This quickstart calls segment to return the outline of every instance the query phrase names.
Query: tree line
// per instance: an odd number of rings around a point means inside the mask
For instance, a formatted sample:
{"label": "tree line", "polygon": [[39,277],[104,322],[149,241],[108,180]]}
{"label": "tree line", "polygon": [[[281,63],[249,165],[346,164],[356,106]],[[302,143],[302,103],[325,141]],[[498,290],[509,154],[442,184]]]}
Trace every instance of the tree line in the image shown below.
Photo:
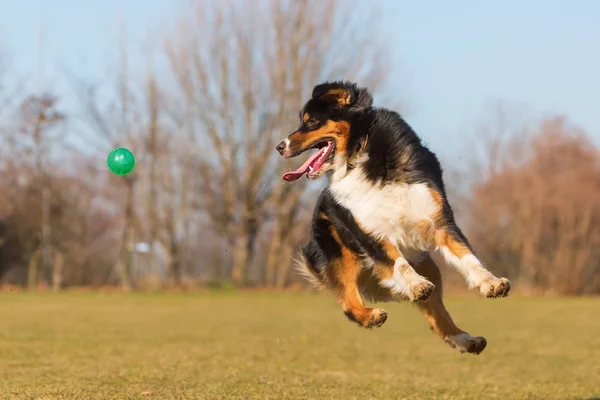
{"label": "tree line", "polygon": [[[274,0],[255,3],[255,7],[234,6],[241,1],[222,2],[200,1],[172,26],[144,61],[142,71],[131,66],[130,51],[121,43],[116,69],[99,83],[78,75],[76,71],[65,76],[79,107],[65,110],[59,92],[6,90],[6,75],[0,75],[0,284],[21,285],[30,289],[116,286],[123,290],[227,284],[283,288],[300,281],[292,271],[296,247],[306,240],[314,201],[325,182],[283,182],[280,175],[300,161],[280,159],[274,149],[276,142],[296,127],[298,111],[316,82],[326,79],[352,79],[376,92],[393,84],[385,41],[362,27],[376,25],[376,8],[355,9],[338,0]],[[448,186],[468,182],[452,196],[474,246],[491,269],[529,287],[564,294],[583,294],[600,292],[599,223],[600,178],[598,148],[566,118],[554,117],[530,125],[520,125],[508,136],[479,129],[476,138],[483,139],[479,158],[467,153],[463,172],[446,167]],[[103,164],[107,153],[114,147],[128,147],[138,158],[135,172],[125,178],[111,175]],[[385,104],[402,111],[398,97]],[[500,131],[500,120],[490,125]]]}

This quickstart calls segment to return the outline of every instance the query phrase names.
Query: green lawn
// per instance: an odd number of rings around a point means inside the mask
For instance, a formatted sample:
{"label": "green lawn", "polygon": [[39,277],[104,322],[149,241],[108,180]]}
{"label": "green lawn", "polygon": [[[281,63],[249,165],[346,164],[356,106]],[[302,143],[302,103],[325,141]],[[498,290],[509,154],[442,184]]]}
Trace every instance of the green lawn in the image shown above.
{"label": "green lawn", "polygon": [[511,298],[496,300],[465,298],[448,300],[448,306],[458,325],[472,334],[486,336],[488,348],[479,356],[460,354],[446,345],[432,333],[418,311],[408,304],[387,304],[388,320],[382,328],[368,331],[348,322],[333,300],[322,295],[260,294],[256,293],[172,294],[124,294],[94,293],[46,294],[0,293],[0,399],[397,399],[589,399],[600,397],[600,299],[547,299]]}

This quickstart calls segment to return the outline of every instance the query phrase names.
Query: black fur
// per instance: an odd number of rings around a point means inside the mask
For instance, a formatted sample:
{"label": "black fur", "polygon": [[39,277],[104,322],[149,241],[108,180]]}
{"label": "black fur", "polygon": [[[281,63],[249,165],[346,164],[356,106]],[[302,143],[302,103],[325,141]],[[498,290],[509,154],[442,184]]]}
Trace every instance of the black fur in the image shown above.
{"label": "black fur", "polygon": [[[350,211],[345,208],[335,201],[330,192],[324,189],[318,200],[314,212],[311,229],[311,235],[309,243],[301,250],[308,262],[308,266],[312,269],[313,273],[322,274],[324,266],[341,257],[341,248],[334,238],[332,230],[336,232],[344,246],[360,257],[368,257],[372,260],[382,264],[393,265],[394,261],[388,256],[380,242],[376,239],[364,232],[356,222]],[[327,219],[322,218],[323,214]]]}
{"label": "black fur", "polygon": [[[299,129],[317,129],[328,120],[349,122],[351,128],[347,143],[346,154],[354,154],[366,139],[368,144],[364,150],[368,155],[368,160],[361,166],[372,185],[383,185],[391,183],[424,184],[440,193],[443,200],[443,222],[448,228],[449,233],[470,247],[469,242],[455,222],[453,212],[447,200],[443,179],[443,171],[437,156],[429,149],[399,113],[385,108],[373,107],[373,98],[366,88],[360,88],[354,83],[339,81],[317,85],[313,90],[312,97],[300,112],[301,121],[304,114],[308,112],[311,118],[308,125],[302,122]],[[325,188],[317,202],[313,219],[310,242],[302,250],[313,273],[322,274],[321,268],[331,260],[340,256],[340,248],[331,235],[331,224],[344,244],[357,254],[367,256],[376,262],[393,264],[379,243],[361,230],[348,210],[339,205]],[[349,104],[340,105],[336,97],[326,95],[333,90],[345,91]],[[320,218],[321,212],[328,217],[329,222]]]}

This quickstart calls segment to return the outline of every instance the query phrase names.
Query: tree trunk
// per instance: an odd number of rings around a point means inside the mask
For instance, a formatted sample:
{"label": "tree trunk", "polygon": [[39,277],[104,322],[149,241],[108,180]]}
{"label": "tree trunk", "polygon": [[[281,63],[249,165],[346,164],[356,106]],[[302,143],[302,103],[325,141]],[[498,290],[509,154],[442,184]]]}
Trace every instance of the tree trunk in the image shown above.
{"label": "tree trunk", "polygon": [[169,261],[168,268],[168,273],[169,281],[177,287],[181,287],[182,283],[182,265],[179,250],[177,244],[175,240],[170,240],[169,244],[168,261]]}
{"label": "tree trunk", "polygon": [[255,245],[258,231],[258,227],[255,220],[249,222],[250,225],[249,230],[249,234],[247,240],[246,246],[247,246],[245,263],[244,264],[244,270],[245,276],[244,285],[247,285],[249,282],[248,275],[254,259],[255,251]]}
{"label": "tree trunk", "polygon": [[124,235],[115,268],[118,274],[121,287],[123,291],[129,292],[132,288],[132,268],[133,260],[132,253],[130,228],[126,226],[124,231]]}
{"label": "tree trunk", "polygon": [[50,199],[51,195],[47,183],[43,181],[42,193],[42,221],[41,244],[41,264],[39,268],[40,273],[38,279],[42,279],[46,282],[50,281],[52,272],[51,259],[52,255],[51,242],[51,232],[50,209]]}
{"label": "tree trunk", "polygon": [[247,282],[247,273],[248,245],[248,233],[244,232],[239,236],[235,245],[233,257],[233,267],[231,275],[233,281],[237,283],[242,286],[245,286]]}
{"label": "tree trunk", "polygon": [[135,244],[134,213],[133,209],[134,205],[134,183],[132,178],[128,177],[126,178],[127,190],[127,197],[125,207],[125,224],[118,257],[115,267],[119,276],[121,287],[124,291],[129,291],[132,289],[131,274],[133,265],[133,253]]}
{"label": "tree trunk", "polygon": [[28,290],[34,290],[38,284],[40,264],[40,254],[41,250],[39,246],[32,254],[30,259],[28,271]]}
{"label": "tree trunk", "polygon": [[115,266],[118,272],[120,281],[121,289],[126,292],[128,292],[131,290],[131,286],[127,271],[126,264],[120,256]]}
{"label": "tree trunk", "polygon": [[293,246],[289,243],[283,243],[282,249],[279,260],[279,270],[278,268],[276,287],[281,289],[287,286],[288,281],[291,267],[293,263]]}
{"label": "tree trunk", "polygon": [[136,234],[134,226],[130,225],[128,229],[128,235],[126,243],[125,260],[126,258],[125,266],[125,270],[130,281],[131,288],[133,289],[134,283],[136,279],[140,274],[137,254],[135,250],[136,238]]}
{"label": "tree trunk", "polygon": [[222,271],[227,267],[226,258],[220,250],[210,259],[210,265],[209,280],[213,282],[219,282],[223,276]]}
{"label": "tree trunk", "polygon": [[150,117],[149,128],[148,148],[149,164],[149,199],[148,203],[149,207],[150,230],[149,234],[150,240],[150,249],[149,253],[150,259],[150,270],[153,275],[158,271],[157,267],[158,263],[156,251],[156,245],[159,236],[160,224],[158,213],[158,195],[157,166],[159,161],[157,139],[158,141],[158,113],[157,90],[156,83],[152,74],[148,83],[149,119]]}
{"label": "tree trunk", "polygon": [[271,287],[275,285],[275,280],[278,263],[279,264],[281,257],[282,240],[281,239],[281,227],[280,223],[277,223],[269,248],[268,253],[267,260],[266,283],[265,281],[266,287]]}
{"label": "tree trunk", "polygon": [[242,232],[237,241],[234,252],[234,267],[232,273],[233,280],[241,286],[247,286],[248,282],[248,275],[249,269],[252,263],[254,252],[254,247],[258,231],[257,223],[255,218],[251,217],[245,220]]}
{"label": "tree trunk", "polygon": [[121,249],[119,253],[119,257],[116,263],[115,267],[118,273],[122,290],[128,292],[132,290],[132,273],[134,261],[134,235],[132,227],[125,227],[124,238],[121,245]]}
{"label": "tree trunk", "polygon": [[53,264],[52,277],[52,285],[53,291],[58,292],[62,289],[63,276],[64,258],[63,254],[59,251],[55,251],[55,259]]}

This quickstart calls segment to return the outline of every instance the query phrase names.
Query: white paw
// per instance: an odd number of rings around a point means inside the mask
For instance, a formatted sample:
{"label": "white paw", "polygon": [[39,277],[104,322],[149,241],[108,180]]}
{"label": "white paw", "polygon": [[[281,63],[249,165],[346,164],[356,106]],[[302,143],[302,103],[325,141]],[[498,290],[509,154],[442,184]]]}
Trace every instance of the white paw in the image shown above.
{"label": "white paw", "polygon": [[494,276],[485,279],[477,286],[480,293],[484,296],[488,298],[492,298],[505,297],[509,294],[511,287],[511,283],[505,278],[498,278]]}

